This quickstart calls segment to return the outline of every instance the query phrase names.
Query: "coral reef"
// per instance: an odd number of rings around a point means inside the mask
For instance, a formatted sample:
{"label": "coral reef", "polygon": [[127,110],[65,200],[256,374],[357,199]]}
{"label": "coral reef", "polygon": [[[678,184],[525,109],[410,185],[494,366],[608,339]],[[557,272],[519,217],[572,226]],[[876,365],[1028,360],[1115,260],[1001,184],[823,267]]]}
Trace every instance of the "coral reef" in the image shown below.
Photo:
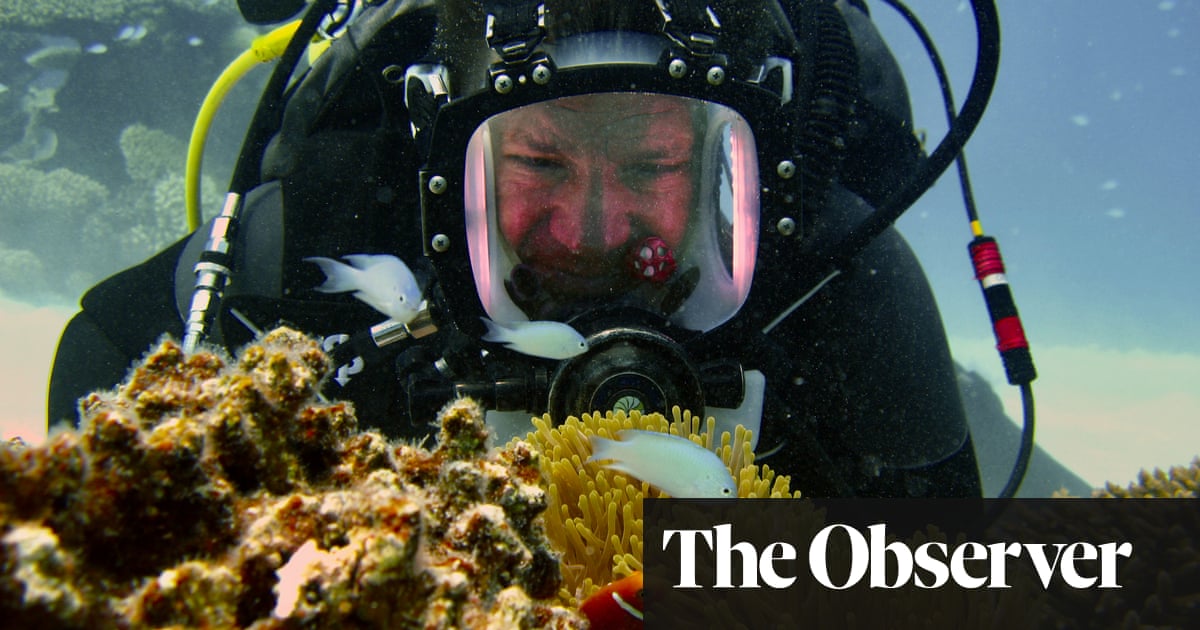
{"label": "coral reef", "polygon": [[[1187,466],[1174,466],[1168,470],[1140,471],[1136,480],[1125,486],[1110,481],[1092,493],[1094,499],[1133,499],[1126,505],[1107,509],[1099,508],[1106,501],[1079,501],[1065,490],[1054,495],[1061,507],[1052,522],[1036,518],[1025,519],[1036,525],[1035,534],[1042,540],[1107,540],[1130,541],[1136,550],[1136,558],[1121,567],[1121,589],[1106,589],[1099,598],[1088,598],[1088,591],[1068,591],[1048,603],[1056,628],[1187,628],[1200,627],[1200,548],[1193,532],[1200,531],[1200,513],[1193,499],[1200,498],[1200,457]],[[1019,529],[1009,533],[1014,538],[1029,537],[1029,531]],[[1155,509],[1169,504],[1179,509]],[[1181,501],[1158,501],[1175,498]]]}
{"label": "coral reef", "polygon": [[126,172],[135,183],[148,185],[173,172],[183,172],[185,165],[187,145],[183,142],[160,130],[150,128],[142,124],[133,124],[121,131],[118,141],[121,152],[124,157]]}
{"label": "coral reef", "polygon": [[[1140,538],[1139,554],[1155,553],[1157,557],[1173,559],[1169,567],[1149,562],[1135,562],[1126,567],[1125,588],[1107,593],[1103,605],[1094,607],[1096,619],[1112,627],[1194,627],[1200,617],[1200,551],[1194,539],[1184,533],[1200,528],[1200,513],[1192,512],[1192,523],[1154,518],[1159,512],[1148,512],[1135,518],[1111,518],[1101,524],[1090,522],[1092,536],[1100,525],[1106,526],[1124,541],[1135,534]],[[1124,499],[1200,499],[1200,457],[1187,466],[1173,466],[1167,472],[1157,468],[1152,472],[1142,469],[1135,480],[1124,487],[1111,481],[1093,491],[1092,497]],[[1061,618],[1070,619],[1079,613],[1070,607],[1078,602],[1067,601],[1059,605]],[[1079,524],[1070,520],[1058,524],[1065,535],[1071,535]],[[1059,627],[1074,627],[1066,622]],[[1063,493],[1059,497],[1069,498],[1069,494]]]}
{"label": "coral reef", "polygon": [[[185,146],[182,141],[162,131],[132,124],[121,133],[119,144],[131,182],[111,189],[92,178],[61,168],[46,172],[31,166],[0,163],[0,222],[7,228],[0,236],[0,256],[29,259],[32,264],[19,267],[21,274],[0,274],[0,289],[14,296],[37,299],[53,295],[75,295],[108,273],[139,261],[186,235],[184,171]],[[210,177],[201,177],[203,199],[220,199],[218,187]]]}
{"label": "coral reef", "polygon": [[44,171],[29,166],[0,163],[0,223],[4,228],[0,235],[0,257],[21,266],[5,265],[6,272],[0,273],[0,288],[11,295],[38,298],[83,289],[87,284],[76,285],[70,271],[88,267],[82,252],[90,245],[83,242],[82,228],[98,210],[106,205],[110,198],[109,190],[102,184],[86,176],[63,169]]}
{"label": "coral reef", "polygon": [[524,441],[490,450],[482,410],[472,400],[454,400],[439,413],[441,429],[434,449],[392,442],[373,432],[359,432],[353,410],[345,403],[320,403],[315,396],[330,364],[316,342],[290,329],[277,329],[243,350],[235,361],[207,351],[186,356],[174,341],[164,339],[115,391],[94,393],[83,400],[80,431],[58,432],[39,448],[7,443],[0,453],[0,616],[17,627],[414,627],[583,627],[583,618],[551,599],[560,588],[561,572],[537,516],[547,506],[533,449]]}
{"label": "coral reef", "polygon": [[46,270],[40,258],[30,250],[24,249],[9,249],[0,244],[0,287],[10,292],[25,295],[38,295],[42,290],[46,282]]}
{"label": "coral reef", "polygon": [[[103,235],[109,242],[115,237],[122,251],[138,252],[138,259],[164,248],[187,233],[187,223],[185,215],[185,182],[184,173],[187,147],[183,141],[161,130],[134,123],[120,133],[119,144],[125,163],[125,169],[132,183],[122,188],[114,203],[100,211],[88,225],[88,232]],[[210,177],[201,177],[201,199],[213,200],[222,198],[217,186]]]}
{"label": "coral reef", "polygon": [[[74,301],[83,291],[107,275],[141,261],[186,234],[183,175],[188,133],[206,90],[221,71],[248,43],[241,31],[247,29],[233,0],[200,1],[186,0],[6,0],[0,3],[0,27],[5,43],[0,49],[0,65],[8,69],[0,86],[0,221],[0,248],[28,252],[38,259],[44,272],[34,277],[0,278],[0,290],[9,297],[36,303]],[[216,204],[222,196],[216,181],[225,179],[245,123],[237,114],[253,107],[254,89],[231,97],[214,131],[225,132],[224,122],[232,132],[213,140],[207,153],[217,178],[201,178],[202,198]],[[219,208],[207,207],[210,217]]]}
{"label": "coral reef", "polygon": [[1153,473],[1143,470],[1139,472],[1137,481],[1123,488],[1112,482],[1106,483],[1104,487],[1094,491],[1093,496],[1107,498],[1200,498],[1200,458],[1195,458],[1189,466],[1173,466],[1166,472],[1156,468]]}
{"label": "coral reef", "polygon": [[[107,198],[109,191],[105,186],[85,176],[63,169],[45,172],[26,166],[0,163],[0,209],[5,225],[14,228],[24,228],[28,224],[50,220],[69,222],[76,222],[90,209],[100,204]],[[20,215],[25,210],[33,211],[29,217]]]}
{"label": "coral reef", "polygon": [[234,12],[236,4],[229,0],[214,2],[201,2],[194,0],[7,0],[0,4],[0,28],[38,27],[60,21],[75,20],[111,24],[116,24],[129,20],[157,16],[170,9],[181,9],[196,13],[220,14]]}
{"label": "coral reef", "polygon": [[711,419],[701,427],[701,418],[674,408],[672,421],[661,414],[617,411],[604,414],[584,414],[582,419],[572,416],[556,427],[548,415],[533,420],[535,429],[524,438],[543,454],[543,469],[549,489],[548,508],[545,514],[547,534],[556,547],[563,550],[564,584],[559,596],[565,601],[576,605],[613,580],[642,569],[642,498],[659,497],[663,494],[645,483],[586,461],[591,454],[590,435],[612,438],[618,431],[629,428],[659,431],[686,437],[718,454],[738,483],[738,496],[742,498],[798,498],[800,494],[789,490],[790,478],[776,475],[769,467],[754,465],[750,432],[739,425],[735,435],[714,435],[714,423]]}

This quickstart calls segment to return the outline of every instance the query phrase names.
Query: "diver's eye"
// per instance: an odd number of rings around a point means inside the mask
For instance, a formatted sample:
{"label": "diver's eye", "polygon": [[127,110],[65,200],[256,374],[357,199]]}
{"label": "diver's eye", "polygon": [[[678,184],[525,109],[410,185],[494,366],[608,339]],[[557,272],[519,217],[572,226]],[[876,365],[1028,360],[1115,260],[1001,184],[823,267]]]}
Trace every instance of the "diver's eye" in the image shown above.
{"label": "diver's eye", "polygon": [[638,161],[625,165],[619,170],[622,183],[631,190],[644,190],[652,187],[665,178],[686,172],[688,167],[687,163],[679,162]]}
{"label": "diver's eye", "polygon": [[533,171],[553,171],[565,168],[563,161],[555,157],[543,155],[525,154],[506,154],[504,157],[517,165]]}

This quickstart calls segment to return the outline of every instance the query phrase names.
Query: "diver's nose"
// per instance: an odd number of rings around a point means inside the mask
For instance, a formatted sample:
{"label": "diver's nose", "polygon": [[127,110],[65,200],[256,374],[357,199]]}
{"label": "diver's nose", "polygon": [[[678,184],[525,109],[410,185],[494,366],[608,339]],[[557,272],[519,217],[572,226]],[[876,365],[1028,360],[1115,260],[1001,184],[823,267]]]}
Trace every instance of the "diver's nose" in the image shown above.
{"label": "diver's nose", "polygon": [[551,222],[551,232],[555,239],[572,252],[580,254],[603,253],[624,245],[628,239],[630,230],[627,204],[623,200],[616,176],[599,169],[590,169],[580,176],[568,194],[572,199],[565,200]]}

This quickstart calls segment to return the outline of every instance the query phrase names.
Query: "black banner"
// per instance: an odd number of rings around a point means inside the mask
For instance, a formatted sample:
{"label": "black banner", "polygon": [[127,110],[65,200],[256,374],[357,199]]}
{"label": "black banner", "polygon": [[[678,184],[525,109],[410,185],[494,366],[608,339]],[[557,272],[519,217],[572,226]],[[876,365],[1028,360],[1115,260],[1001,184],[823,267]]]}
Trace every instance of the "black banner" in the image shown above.
{"label": "black banner", "polygon": [[647,628],[743,627],[890,628],[1200,628],[1200,499],[895,500],[699,500],[647,499],[644,504],[645,623]]}

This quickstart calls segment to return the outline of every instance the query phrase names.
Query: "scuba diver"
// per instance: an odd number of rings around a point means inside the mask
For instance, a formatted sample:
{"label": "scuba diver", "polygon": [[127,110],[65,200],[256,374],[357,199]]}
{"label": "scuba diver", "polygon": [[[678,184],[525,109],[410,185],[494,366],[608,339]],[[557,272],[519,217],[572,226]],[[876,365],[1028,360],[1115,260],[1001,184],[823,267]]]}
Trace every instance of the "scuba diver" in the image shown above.
{"label": "scuba diver", "polygon": [[[755,428],[759,457],[809,496],[980,496],[980,477],[947,342],[933,296],[915,256],[889,222],[863,238],[861,230],[929,161],[914,133],[904,79],[862,2],[850,0],[481,0],[316,1],[295,35],[306,45],[320,19],[330,48],[295,77],[286,69],[274,102],[267,95],[248,138],[221,216],[154,257],[91,288],[62,335],[50,383],[49,421],[75,419],[78,399],[94,389],[112,387],[163,333],[233,351],[281,322],[320,338],[336,363],[323,396],[353,401],[360,422],[394,436],[423,436],[434,411],[455,395],[473,395],[498,419],[628,409],[669,413],[674,406]],[[407,323],[388,318],[351,294],[321,292],[326,274],[313,258],[354,260],[360,254],[395,255],[411,269],[425,306]],[[586,339],[586,351],[559,357],[491,342],[496,328],[528,333],[545,322],[565,323]]]}

